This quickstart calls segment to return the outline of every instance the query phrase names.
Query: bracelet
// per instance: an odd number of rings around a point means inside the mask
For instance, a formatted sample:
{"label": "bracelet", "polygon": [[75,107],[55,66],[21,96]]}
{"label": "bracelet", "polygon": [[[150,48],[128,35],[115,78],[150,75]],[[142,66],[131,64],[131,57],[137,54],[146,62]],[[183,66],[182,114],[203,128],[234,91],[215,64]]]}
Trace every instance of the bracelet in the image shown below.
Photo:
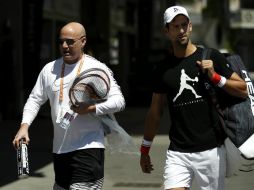
{"label": "bracelet", "polygon": [[217,86],[221,79],[221,75],[220,75],[215,72],[214,72],[210,80],[211,80],[212,83]]}
{"label": "bracelet", "polygon": [[152,141],[148,141],[144,139],[142,141],[142,146],[141,144],[140,150],[141,154],[143,154],[148,155],[150,150],[151,144],[152,146]]}
{"label": "bracelet", "polygon": [[142,144],[140,150],[141,154],[148,155],[150,150],[150,147],[147,147],[143,145]]}
{"label": "bracelet", "polygon": [[221,88],[222,87],[225,85],[227,79],[225,77],[221,76],[221,78],[220,82],[216,85]]}
{"label": "bracelet", "polygon": [[221,88],[222,87],[224,86],[226,82],[226,78],[220,75],[215,72],[212,76],[211,79],[212,83],[217,86]]}
{"label": "bracelet", "polygon": [[150,146],[152,145],[152,141],[148,141],[144,139],[142,141],[142,145],[147,146],[151,147]]}

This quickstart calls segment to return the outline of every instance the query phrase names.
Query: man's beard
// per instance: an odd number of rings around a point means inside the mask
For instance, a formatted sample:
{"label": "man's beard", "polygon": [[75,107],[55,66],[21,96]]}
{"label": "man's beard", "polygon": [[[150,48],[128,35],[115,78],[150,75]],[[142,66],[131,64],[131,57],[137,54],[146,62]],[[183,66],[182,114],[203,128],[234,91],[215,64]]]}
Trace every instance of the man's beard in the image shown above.
{"label": "man's beard", "polygon": [[186,40],[182,41],[178,40],[176,40],[176,45],[181,48],[186,48],[188,44],[190,39],[187,37]]}

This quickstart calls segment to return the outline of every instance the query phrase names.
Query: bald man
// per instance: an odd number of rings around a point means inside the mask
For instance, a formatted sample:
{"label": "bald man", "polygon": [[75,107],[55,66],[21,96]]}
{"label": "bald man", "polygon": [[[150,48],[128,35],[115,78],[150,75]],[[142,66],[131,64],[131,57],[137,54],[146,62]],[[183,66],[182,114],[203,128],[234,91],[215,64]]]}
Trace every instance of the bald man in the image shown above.
{"label": "bald man", "polygon": [[[68,190],[101,189],[103,184],[104,174],[104,132],[102,123],[95,117],[90,114],[100,115],[109,114],[120,111],[125,108],[125,101],[120,88],[113,76],[112,71],[104,64],[89,55],[84,54],[83,50],[86,43],[86,32],[84,27],[79,23],[75,22],[70,22],[61,28],[59,36],[59,46],[62,57],[50,62],[44,66],[39,75],[36,83],[24,107],[21,125],[13,141],[14,148],[18,148],[20,139],[24,139],[27,144],[30,142],[28,130],[31,124],[35,118],[41,106],[49,99],[51,110],[51,116],[54,128],[53,149],[53,157],[55,176],[55,183],[53,187],[54,190]],[[60,122],[67,110],[70,110],[68,91],[70,85],[78,74],[91,68],[99,68],[104,70],[109,75],[110,81],[110,88],[107,101],[88,106],[84,105],[77,108],[73,109],[78,115],[71,123],[69,128],[66,129],[61,127]]]}

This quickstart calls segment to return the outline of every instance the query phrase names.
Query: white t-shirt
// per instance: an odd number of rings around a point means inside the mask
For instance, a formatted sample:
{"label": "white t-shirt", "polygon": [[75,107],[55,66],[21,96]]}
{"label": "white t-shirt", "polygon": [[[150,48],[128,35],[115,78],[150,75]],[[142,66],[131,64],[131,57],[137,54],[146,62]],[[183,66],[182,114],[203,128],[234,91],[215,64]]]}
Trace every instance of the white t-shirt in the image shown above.
{"label": "white t-shirt", "polygon": [[94,115],[110,114],[120,111],[125,108],[125,101],[119,86],[113,77],[112,71],[104,64],[92,57],[87,55],[83,55],[84,62],[80,72],[92,68],[100,68],[108,73],[110,80],[110,88],[106,102],[96,104],[96,114],[89,114],[79,115],[72,121],[70,126],[67,130],[60,127],[56,120],[60,109],[67,110],[69,109],[69,97],[68,95],[69,89],[77,74],[80,61],[71,65],[65,64],[65,72],[63,80],[63,100],[61,104],[59,100],[60,88],[60,82],[63,59],[60,58],[45,65],[39,75],[36,83],[24,107],[23,114],[22,123],[26,123],[30,126],[38,113],[41,106],[48,100],[49,100],[51,108],[51,115],[54,128],[53,152],[59,154],[69,152],[80,149],[93,148],[105,148],[104,143],[104,135],[103,126],[100,120],[95,117]]}

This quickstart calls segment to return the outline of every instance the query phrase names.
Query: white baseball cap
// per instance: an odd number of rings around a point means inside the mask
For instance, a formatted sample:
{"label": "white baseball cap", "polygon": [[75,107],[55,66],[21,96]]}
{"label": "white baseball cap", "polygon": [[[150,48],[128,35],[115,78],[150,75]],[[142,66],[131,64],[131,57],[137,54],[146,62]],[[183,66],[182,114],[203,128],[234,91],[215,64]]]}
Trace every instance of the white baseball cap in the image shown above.
{"label": "white baseball cap", "polygon": [[167,8],[164,14],[164,25],[166,25],[166,24],[171,22],[175,17],[176,16],[180,14],[184,15],[189,19],[190,19],[187,11],[184,7],[180,6],[171,6],[173,7],[169,7],[168,10]]}

